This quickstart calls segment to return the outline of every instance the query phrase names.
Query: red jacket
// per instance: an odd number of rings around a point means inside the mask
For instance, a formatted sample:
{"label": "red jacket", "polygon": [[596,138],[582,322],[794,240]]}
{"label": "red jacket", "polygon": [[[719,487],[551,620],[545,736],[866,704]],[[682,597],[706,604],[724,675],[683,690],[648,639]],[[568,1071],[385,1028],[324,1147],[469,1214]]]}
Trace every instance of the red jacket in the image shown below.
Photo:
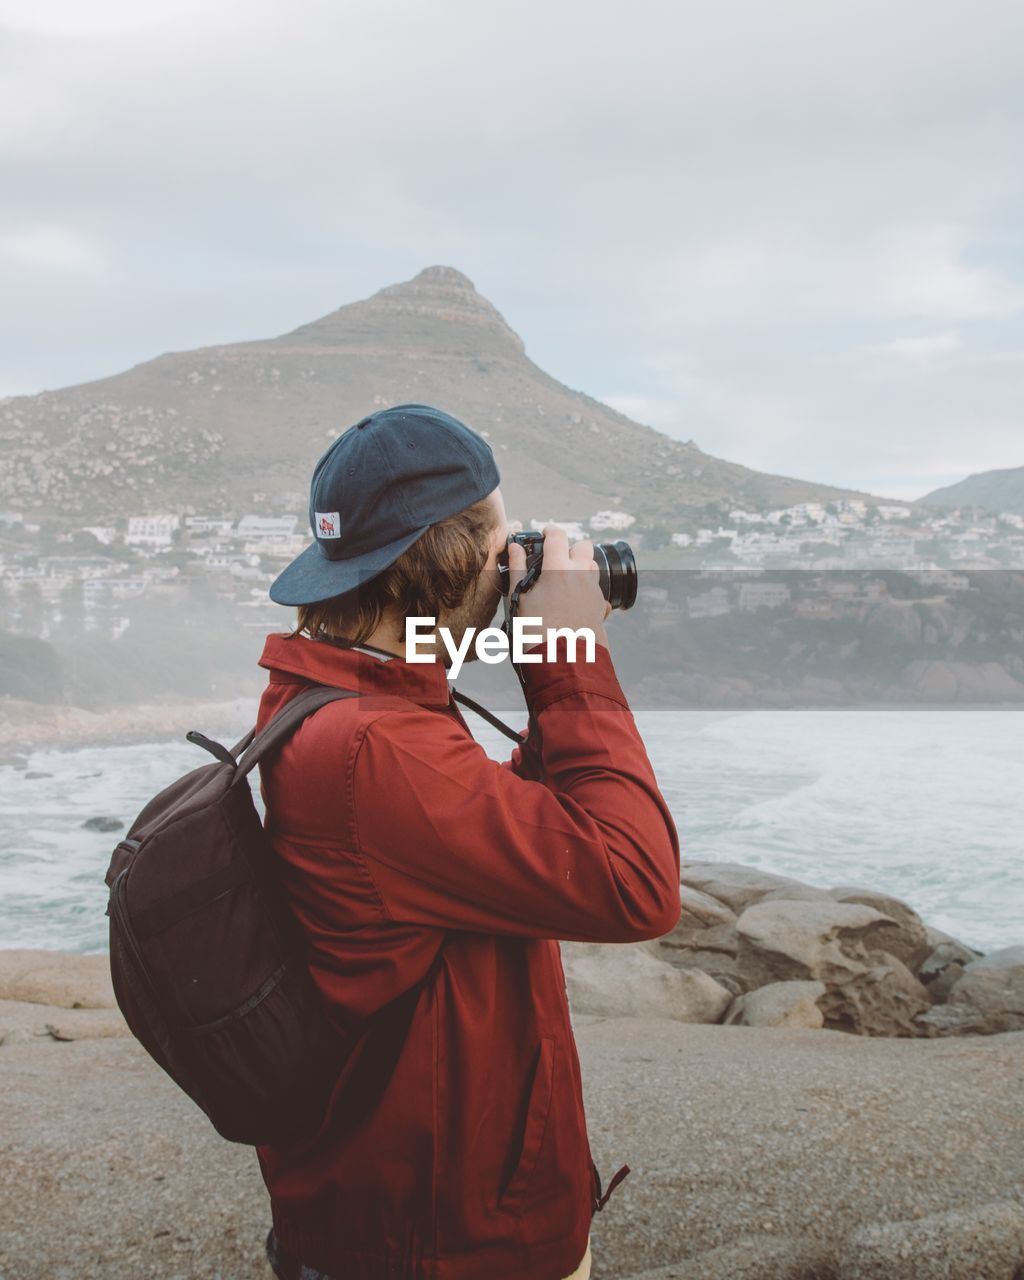
{"label": "red jacket", "polygon": [[286,893],[305,933],[312,974],[338,1027],[347,1028],[381,1010],[342,1073],[320,1132],[303,1145],[257,1147],[279,1241],[288,1253],[340,1280],[562,1280],[581,1262],[601,1185],[589,1148],[580,1072],[557,939],[620,943],[658,937],[672,930],[680,915],[679,840],[605,646],[597,645],[595,664],[556,662],[522,666],[540,741],[499,765],[476,743],[451,698],[444,665],[410,663],[320,641],[271,633],[259,662],[271,672],[259,706],[258,728],[310,681],[356,690],[366,696],[333,702],[315,712],[260,770],[267,830],[284,867]]}

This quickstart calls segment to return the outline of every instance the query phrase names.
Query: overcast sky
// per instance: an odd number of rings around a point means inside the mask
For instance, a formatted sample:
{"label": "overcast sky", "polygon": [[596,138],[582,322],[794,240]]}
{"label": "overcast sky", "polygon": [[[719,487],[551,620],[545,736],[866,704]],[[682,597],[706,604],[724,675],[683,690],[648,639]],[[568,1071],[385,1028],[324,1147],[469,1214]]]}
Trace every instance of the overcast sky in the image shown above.
{"label": "overcast sky", "polygon": [[0,397],[102,377],[167,350],[274,335],[438,263],[462,269],[524,339],[529,355],[556,378],[714,454],[776,472],[908,498],[983,469],[1024,465],[1024,5],[1014,0],[705,3],[575,0],[0,0]]}

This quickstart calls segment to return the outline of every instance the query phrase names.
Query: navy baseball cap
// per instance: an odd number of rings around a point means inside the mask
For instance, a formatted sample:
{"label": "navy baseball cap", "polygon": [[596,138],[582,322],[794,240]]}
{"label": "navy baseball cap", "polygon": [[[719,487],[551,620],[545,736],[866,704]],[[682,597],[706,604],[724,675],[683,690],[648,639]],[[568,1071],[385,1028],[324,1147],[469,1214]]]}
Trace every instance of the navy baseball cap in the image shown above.
{"label": "navy baseball cap", "polygon": [[444,411],[416,403],[393,406],[367,416],[341,434],[316,463],[310,489],[309,520],[315,541],[284,569],[269,587],[270,600],[283,605],[312,604],[346,593],[385,570],[432,525],[459,512],[491,493],[501,480],[491,448],[478,434]]}

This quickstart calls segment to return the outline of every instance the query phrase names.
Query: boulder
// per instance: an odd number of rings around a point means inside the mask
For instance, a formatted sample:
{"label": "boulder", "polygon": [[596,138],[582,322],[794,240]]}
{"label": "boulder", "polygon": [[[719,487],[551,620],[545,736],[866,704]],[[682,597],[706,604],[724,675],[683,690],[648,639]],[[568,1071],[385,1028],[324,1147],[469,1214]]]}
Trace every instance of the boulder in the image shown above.
{"label": "boulder", "polygon": [[[737,915],[769,893],[788,894],[799,894],[811,888],[798,880],[741,864],[731,863],[693,862],[683,864],[681,875],[683,885],[693,887],[725,904]],[[813,891],[827,897],[827,891]]]}
{"label": "boulder", "polygon": [[1011,1201],[1000,1201],[976,1208],[941,1213],[911,1221],[897,1221],[866,1226],[852,1231],[839,1247],[835,1275],[838,1280],[885,1280],[902,1276],[920,1280],[1016,1280],[1024,1263],[1024,1207]]}
{"label": "boulder", "polygon": [[679,920],[672,930],[662,937],[637,944],[655,958],[686,970],[698,970],[708,974],[734,994],[738,994],[744,989],[737,979],[735,959],[739,941],[735,931],[735,914],[728,906],[706,893],[685,884],[680,886],[681,912]]}
{"label": "boulder", "polygon": [[0,950],[0,999],[61,1007],[66,1009],[89,1008],[117,1009],[110,977],[109,961],[106,955],[79,955],[39,950]]}
{"label": "boulder", "polygon": [[679,920],[672,933],[710,928],[718,925],[735,923],[736,913],[718,899],[690,885],[680,884],[681,912]]}
{"label": "boulder", "polygon": [[736,928],[739,939],[739,954],[746,968],[757,977],[755,985],[796,978],[826,981],[848,981],[849,977],[866,971],[869,945],[876,950],[884,950],[884,942],[898,932],[897,923],[875,909],[857,904],[841,904],[830,898],[825,901],[810,902],[787,900],[777,900],[751,905],[738,918]]}
{"label": "boulder", "polygon": [[930,949],[928,955],[917,968],[917,976],[926,987],[933,1002],[937,1004],[946,1000],[952,987],[963,974],[965,967],[983,954],[968,947],[949,935],[933,927],[926,927],[926,937]]}
{"label": "boulder", "polygon": [[744,980],[737,963],[739,939],[733,922],[720,924],[704,929],[686,929],[678,926],[670,934],[652,941],[639,944],[647,949],[651,955],[682,970],[695,970],[708,974],[736,996],[749,989],[750,983]]}
{"label": "boulder", "polygon": [[739,946],[739,937],[736,931],[734,918],[733,922],[723,923],[706,928],[688,929],[678,926],[669,934],[654,940],[659,947],[679,952],[709,951],[728,956],[736,956]]}
{"label": "boulder", "polygon": [[970,963],[974,960],[982,957],[984,953],[973,948],[934,926],[926,925],[926,936],[932,952],[939,951],[947,947],[949,956],[964,964]]}
{"label": "boulder", "polygon": [[936,1006],[919,1017],[917,1021],[926,1035],[993,1034],[1024,1029],[1024,946],[1010,946],[974,960],[965,967],[962,976],[951,986],[946,1004]]}
{"label": "boulder", "polygon": [[674,952],[667,949],[663,956],[657,958],[664,959],[674,967],[683,972],[701,972],[711,977],[733,996],[738,996],[751,989],[751,985],[739,972],[736,957],[713,951],[685,950]]}
{"label": "boulder", "polygon": [[887,940],[901,933],[896,921],[869,906],[829,901],[772,901],[756,903],[743,912],[735,926],[741,941],[736,962],[745,981],[756,987],[781,981],[808,980],[825,983],[826,991],[818,1002],[827,1027],[869,1035],[922,1035],[914,1017],[931,1007],[927,991],[902,962],[885,950]]}
{"label": "boulder", "polygon": [[767,1027],[789,1027],[815,1029],[824,1026],[824,1015],[816,1002],[826,993],[825,983],[816,981],[790,981],[769,984],[738,997],[730,1007],[724,1020],[726,1024]]}
{"label": "boulder", "polygon": [[612,1017],[662,1017],[686,1022],[717,1023],[733,999],[733,993],[702,971],[678,968],[654,956],[641,944],[597,944],[564,941],[560,944],[568,994],[573,1012]]}
{"label": "boulder", "polygon": [[794,884],[772,889],[758,900],[762,902],[777,900],[817,901],[824,900],[829,900],[831,896],[827,890],[812,886],[795,882]]}
{"label": "boulder", "polygon": [[112,832],[120,830],[126,825],[123,820],[110,816],[100,815],[85,820],[80,824],[84,829],[101,832]]}
{"label": "boulder", "polygon": [[859,887],[840,886],[830,889],[829,893],[836,901],[864,905],[870,907],[894,920],[899,927],[899,934],[887,935],[885,948],[887,953],[902,961],[908,968],[915,972],[933,949],[928,939],[926,927],[917,912],[901,900],[886,894]]}

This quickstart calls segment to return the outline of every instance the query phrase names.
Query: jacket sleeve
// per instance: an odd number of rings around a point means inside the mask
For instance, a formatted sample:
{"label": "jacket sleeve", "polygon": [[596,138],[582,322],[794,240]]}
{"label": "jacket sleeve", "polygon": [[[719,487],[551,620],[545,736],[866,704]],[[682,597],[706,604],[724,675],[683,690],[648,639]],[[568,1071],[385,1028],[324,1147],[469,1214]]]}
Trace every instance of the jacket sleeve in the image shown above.
{"label": "jacket sleeve", "polygon": [[486,933],[597,942],[627,942],[659,937],[670,931],[680,917],[679,846],[676,831],[605,646],[598,644],[594,664],[568,663],[560,653],[555,661],[524,666],[528,700],[538,731],[546,783],[527,779],[494,760],[451,718],[420,708],[390,710],[369,722],[356,754],[353,783],[355,840],[389,918],[396,921]]}

